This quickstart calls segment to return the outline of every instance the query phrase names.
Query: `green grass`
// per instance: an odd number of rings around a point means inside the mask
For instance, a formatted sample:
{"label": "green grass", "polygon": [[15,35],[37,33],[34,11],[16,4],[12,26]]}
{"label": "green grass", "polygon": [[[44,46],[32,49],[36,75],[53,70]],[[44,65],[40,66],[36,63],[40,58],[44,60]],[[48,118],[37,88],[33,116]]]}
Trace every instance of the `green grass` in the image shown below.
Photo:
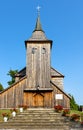
{"label": "green grass", "polygon": [[[9,109],[0,109],[0,122],[3,122],[3,115],[1,114],[6,113],[9,115],[9,118],[13,117],[12,116],[11,110]],[[17,113],[19,113],[19,110],[17,108]]]}
{"label": "green grass", "polygon": [[0,122],[4,121],[3,120],[3,118],[2,114],[4,113],[8,113],[9,115],[10,116],[11,116],[11,112],[10,109],[0,109]]}
{"label": "green grass", "polygon": [[78,114],[80,116],[79,121],[82,122],[83,122],[83,112],[74,110],[71,110],[70,112],[70,116],[74,114]]}
{"label": "green grass", "polygon": [[79,114],[79,115],[83,114],[83,112],[74,110],[71,110],[70,113],[70,115],[75,114]]}

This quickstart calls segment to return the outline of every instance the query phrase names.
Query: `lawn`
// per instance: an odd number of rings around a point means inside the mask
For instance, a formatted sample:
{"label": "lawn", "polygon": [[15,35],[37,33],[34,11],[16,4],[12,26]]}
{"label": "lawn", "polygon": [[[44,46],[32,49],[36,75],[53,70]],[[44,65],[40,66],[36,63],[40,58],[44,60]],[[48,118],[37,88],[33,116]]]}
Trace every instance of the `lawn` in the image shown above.
{"label": "lawn", "polygon": [[70,111],[70,115],[73,114],[79,114],[79,115],[83,114],[83,112],[74,110],[72,110]]}
{"label": "lawn", "polygon": [[12,117],[12,113],[14,110],[17,114],[19,111],[20,110],[13,108],[15,109],[0,109],[0,122],[4,121],[3,120],[3,114],[6,114],[4,113],[8,114],[8,117],[11,118]]}
{"label": "lawn", "polygon": [[10,109],[0,109],[0,122],[4,121],[3,120],[3,115],[1,114],[5,113],[9,113],[7,114],[11,115],[11,113]]}
{"label": "lawn", "polygon": [[70,115],[76,114],[80,115],[80,117],[79,121],[83,122],[83,112],[74,110],[71,110],[70,113]]}

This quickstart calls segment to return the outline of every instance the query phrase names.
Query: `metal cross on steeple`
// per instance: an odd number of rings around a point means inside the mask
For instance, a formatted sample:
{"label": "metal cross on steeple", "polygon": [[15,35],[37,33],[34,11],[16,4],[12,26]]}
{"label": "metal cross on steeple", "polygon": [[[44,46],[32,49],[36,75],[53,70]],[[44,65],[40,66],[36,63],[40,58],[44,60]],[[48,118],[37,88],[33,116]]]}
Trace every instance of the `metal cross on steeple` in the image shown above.
{"label": "metal cross on steeple", "polygon": [[38,6],[37,7],[38,15],[40,15],[40,8],[42,7]]}
{"label": "metal cross on steeple", "polygon": [[36,7],[38,15],[37,18],[35,29],[34,31],[43,31],[42,28],[40,20],[40,8],[42,7],[38,6],[37,5],[37,9]]}

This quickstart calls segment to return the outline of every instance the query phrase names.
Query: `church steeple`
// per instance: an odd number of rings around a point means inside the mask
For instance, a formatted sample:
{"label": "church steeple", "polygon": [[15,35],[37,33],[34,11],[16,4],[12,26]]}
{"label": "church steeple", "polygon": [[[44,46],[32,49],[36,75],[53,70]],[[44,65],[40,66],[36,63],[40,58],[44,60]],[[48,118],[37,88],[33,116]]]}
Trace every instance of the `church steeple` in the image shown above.
{"label": "church steeple", "polygon": [[32,33],[31,37],[27,40],[25,42],[25,47],[27,42],[30,42],[35,41],[33,42],[38,41],[43,41],[48,42],[49,41],[52,47],[52,41],[47,38],[44,31],[43,31],[40,19],[40,7],[38,5],[37,10],[38,10],[38,14],[35,27],[34,31]]}
{"label": "church steeple", "polygon": [[39,14],[36,22],[35,30],[33,31],[43,31],[42,28],[40,20],[40,17]]}
{"label": "church steeple", "polygon": [[42,28],[42,26],[40,20],[40,7],[39,6],[37,7],[38,13],[38,14],[35,27],[34,31],[32,32],[32,36],[27,40],[30,41],[38,41],[41,40],[39,41],[46,40],[44,41],[48,40],[48,39],[45,34],[45,33]]}
{"label": "church steeple", "polygon": [[40,20],[40,15],[38,13],[38,15],[35,28],[33,32],[32,31],[32,35],[29,39],[29,41],[36,40],[48,40],[42,28]]}
{"label": "church steeple", "polygon": [[39,89],[44,90],[45,88],[47,91],[49,87],[49,89],[51,88],[50,83],[51,78],[50,65],[51,61],[50,63],[50,57],[51,51],[52,41],[47,39],[47,37],[46,37],[41,25],[40,18],[40,14],[39,12],[37,17],[36,24],[34,31],[32,32],[32,36],[26,41],[25,42],[27,54],[26,57],[26,71],[27,81],[27,85],[28,89],[38,90]]}

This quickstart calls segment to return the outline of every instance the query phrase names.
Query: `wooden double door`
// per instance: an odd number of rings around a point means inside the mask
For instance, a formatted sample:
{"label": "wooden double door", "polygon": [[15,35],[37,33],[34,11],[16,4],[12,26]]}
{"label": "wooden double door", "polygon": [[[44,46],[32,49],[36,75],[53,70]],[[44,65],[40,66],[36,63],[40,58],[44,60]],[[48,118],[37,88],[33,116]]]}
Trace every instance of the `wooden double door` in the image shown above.
{"label": "wooden double door", "polygon": [[25,92],[24,95],[24,104],[25,104],[29,107],[44,107],[44,95],[40,93],[29,93]]}
{"label": "wooden double door", "polygon": [[[50,92],[24,92],[24,96],[23,101],[24,99],[24,104],[28,106],[29,108],[32,107],[30,108],[35,107],[47,107],[51,108],[52,106],[52,93]],[[53,104],[53,106],[54,106],[54,105]]]}
{"label": "wooden double door", "polygon": [[33,99],[33,106],[36,107],[44,107],[44,96],[41,94],[34,94]]}

